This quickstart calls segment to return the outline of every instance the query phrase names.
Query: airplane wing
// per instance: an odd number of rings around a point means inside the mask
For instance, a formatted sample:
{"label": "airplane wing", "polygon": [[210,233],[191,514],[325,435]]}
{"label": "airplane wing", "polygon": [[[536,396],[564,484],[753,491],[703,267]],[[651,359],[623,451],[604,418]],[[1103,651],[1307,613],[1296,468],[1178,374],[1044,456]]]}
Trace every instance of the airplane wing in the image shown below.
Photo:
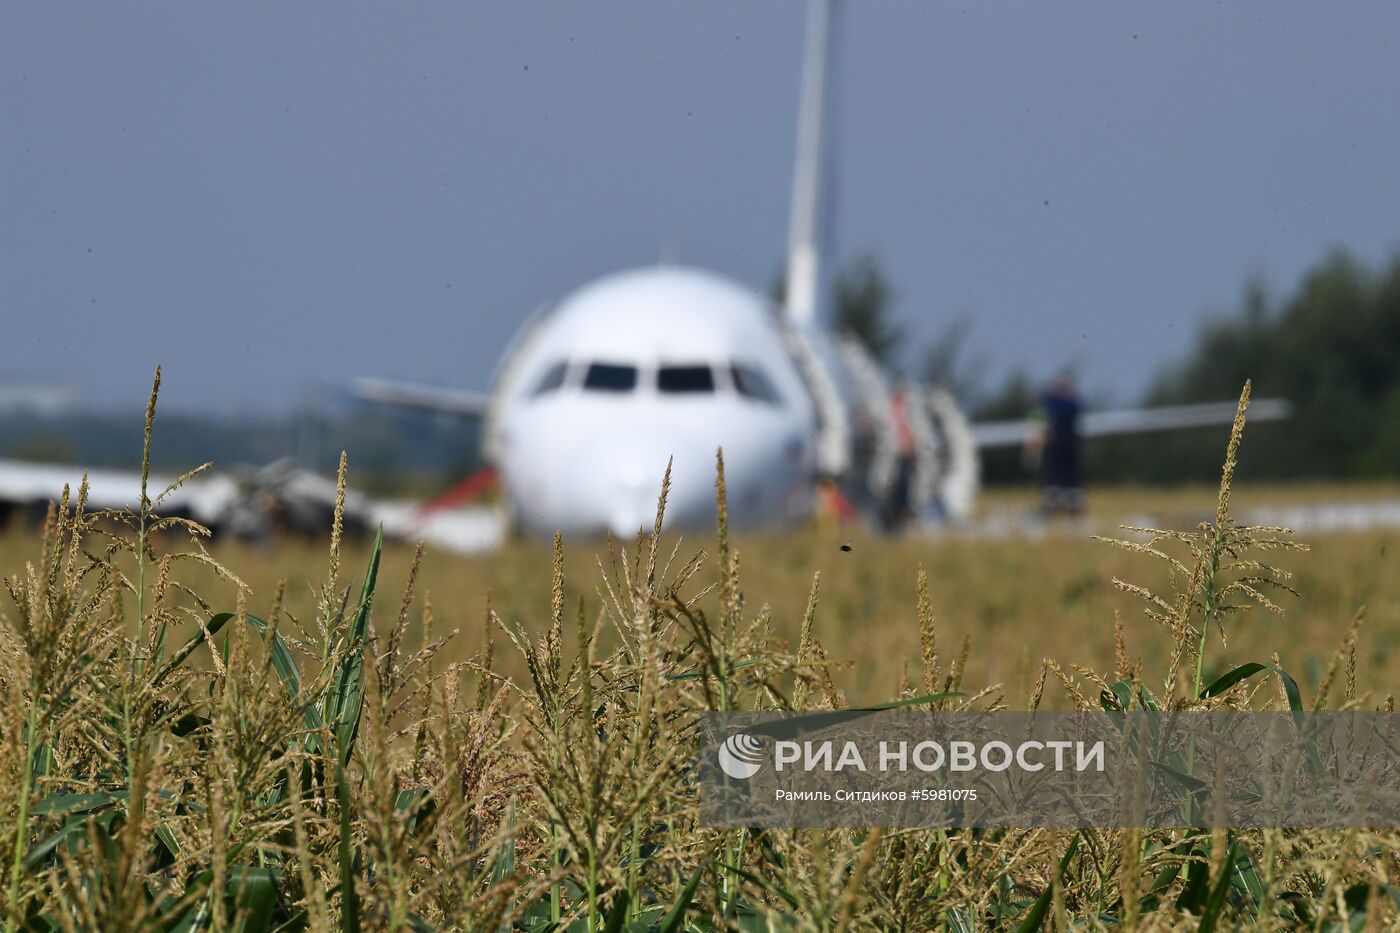
{"label": "airplane wing", "polygon": [[[1234,419],[1238,403],[1230,401],[1161,407],[1084,413],[1079,420],[1079,434],[1084,438],[1145,434],[1230,424]],[[974,439],[978,447],[983,449],[1018,446],[1024,443],[1035,427],[1025,419],[976,423],[971,426]],[[1282,420],[1290,416],[1293,407],[1286,400],[1265,398],[1252,400],[1248,410],[1248,417],[1251,422]]]}
{"label": "airplane wing", "polygon": [[[235,536],[256,537],[267,533],[273,512],[279,525],[313,533],[329,529],[338,498],[335,480],[298,467],[289,459],[258,467],[236,467],[231,470],[201,473],[155,502],[176,477],[151,473],[146,487],[156,509],[162,515],[181,514],[209,527],[222,527]],[[84,473],[88,479],[87,511],[115,510],[136,511],[140,506],[140,470],[84,469],[80,466],[0,459],[0,520],[11,509],[28,510],[36,520],[51,503],[59,499],[66,484],[74,501]],[[465,529],[460,516],[454,516],[430,530],[447,541],[449,547],[486,546],[495,540],[469,522]],[[379,521],[379,504],[354,490],[347,490],[344,502],[347,522],[367,529]],[[386,531],[406,537],[417,529],[405,518]]]}
{"label": "airplane wing", "polygon": [[[17,504],[42,503],[58,499],[64,486],[68,486],[75,499],[84,470],[77,466],[4,459],[0,461],[0,500]],[[92,509],[138,508],[140,496],[140,472],[103,469],[87,470],[89,485],[88,500]],[[149,494],[153,497],[169,482],[163,477],[152,475],[148,481]]]}
{"label": "airplane wing", "polygon": [[491,397],[486,393],[413,383],[406,383],[374,378],[357,378],[353,384],[352,391],[357,398],[377,404],[460,416],[477,417],[484,415]]}
{"label": "airplane wing", "polygon": [[[84,472],[80,466],[0,459],[0,505],[39,508],[59,498],[66,484],[75,501]],[[191,480],[175,491],[162,503],[162,511],[183,513],[206,525],[218,517],[237,493],[237,486],[229,477],[204,475]],[[92,469],[86,471],[89,485],[88,506],[89,511],[111,509],[140,509],[140,472],[135,470]],[[153,500],[173,481],[175,477],[153,474],[148,477],[148,494]]]}

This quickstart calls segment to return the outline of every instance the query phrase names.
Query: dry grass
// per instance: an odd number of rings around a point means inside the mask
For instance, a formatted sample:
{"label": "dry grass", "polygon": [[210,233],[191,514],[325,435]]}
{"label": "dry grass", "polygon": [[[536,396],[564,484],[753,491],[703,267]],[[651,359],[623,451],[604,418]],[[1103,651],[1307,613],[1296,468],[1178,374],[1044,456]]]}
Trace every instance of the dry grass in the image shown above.
{"label": "dry grass", "polygon": [[[885,700],[903,671],[915,677],[919,660],[916,585],[919,568],[926,570],[941,637],[950,648],[972,638],[967,671],[972,682],[1023,685],[1045,656],[1103,669],[1113,664],[1113,611],[1123,613],[1131,651],[1151,665],[1165,659],[1171,641],[1143,619],[1136,603],[1112,587],[1114,576],[1160,585],[1166,581],[1161,569],[1092,538],[1089,530],[1066,532],[1047,539],[960,537],[894,539],[847,534],[814,527],[797,532],[736,539],[749,606],[770,605],[774,634],[795,647],[814,572],[822,576],[822,598],[813,626],[833,657],[850,663],[842,683],[853,702]],[[1369,619],[1358,671],[1367,684],[1400,684],[1400,529],[1308,537],[1309,553],[1282,555],[1277,563],[1297,574],[1284,617],[1255,611],[1228,627],[1228,647],[1211,658],[1218,666],[1279,652],[1286,667],[1314,683],[1357,609],[1365,605]],[[439,632],[459,627],[465,636],[445,646],[443,658],[462,659],[476,652],[487,596],[500,617],[539,632],[550,603],[550,546],[544,542],[515,542],[500,552],[466,557],[427,549],[418,572],[417,590],[431,597]],[[284,540],[265,550],[234,542],[214,544],[210,553],[249,585],[249,607],[266,612],[283,579],[287,611],[308,619],[318,597],[312,581],[324,573],[326,541]],[[1215,489],[1203,485],[1186,489],[1096,492],[1090,499],[1101,533],[1114,533],[1110,519],[1142,514],[1167,527],[1188,527],[1213,512]],[[589,613],[598,610],[606,541],[565,541],[566,594],[571,605],[581,597]],[[381,569],[383,592],[402,593],[412,561],[413,546],[387,543]],[[0,537],[0,567],[18,567],[34,555],[34,535],[15,529]],[[1384,495],[1386,486],[1308,488],[1305,501],[1350,500]],[[344,545],[344,566],[364,567],[371,542],[361,539]],[[1034,497],[1015,492],[990,495],[991,509],[1029,507]],[[1276,502],[1295,492],[1287,488],[1239,495],[1245,503]],[[693,535],[679,542],[682,553],[713,548],[713,535]],[[213,594],[221,592],[211,575],[195,578],[195,589]],[[525,672],[514,657],[500,655],[502,669],[517,676]],[[420,616],[411,617],[407,637],[416,645]],[[700,606],[713,611],[718,596],[711,594]],[[223,600],[234,599],[225,583]],[[1400,485],[1388,489],[1400,500]]]}
{"label": "dry grass", "polygon": [[[150,512],[93,519],[76,500],[56,508],[41,540],[14,532],[0,541],[0,561],[15,574],[0,620],[0,830],[5,929],[744,929],[1227,928],[1392,928],[1397,916],[1400,839],[1395,832],[891,831],[718,832],[699,827],[689,769],[696,714],[707,709],[817,708],[896,699],[961,685],[968,707],[1074,706],[1086,672],[1177,706],[1274,708],[1290,700],[1273,685],[1204,696],[1200,685],[1243,662],[1278,657],[1310,707],[1383,707],[1394,680],[1400,585],[1389,571],[1390,534],[1326,537],[1306,553],[1286,548],[1287,536],[1231,520],[1229,469],[1220,487],[1201,494],[1202,525],[1122,547],[1071,535],[1045,540],[848,540],[831,531],[729,541],[721,509],[718,535],[684,543],[656,535],[597,558],[598,542],[551,550],[524,544],[475,560],[356,542],[286,542],[269,552],[225,543],[203,552],[196,528],[158,528]],[[1369,609],[1358,641],[1352,627],[1360,605]]]}

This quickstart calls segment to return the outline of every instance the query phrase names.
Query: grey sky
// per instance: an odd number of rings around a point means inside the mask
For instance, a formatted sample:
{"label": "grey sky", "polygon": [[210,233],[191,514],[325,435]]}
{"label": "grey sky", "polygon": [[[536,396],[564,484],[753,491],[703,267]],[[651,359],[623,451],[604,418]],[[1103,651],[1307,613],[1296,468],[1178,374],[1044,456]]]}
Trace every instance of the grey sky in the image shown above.
{"label": "grey sky", "polygon": [[[526,313],[599,274],[666,256],[712,268],[766,290],[784,253],[802,22],[800,3],[664,4],[180,4],[7,4],[0,17],[0,306],[5,338],[0,374],[76,381],[96,404],[140,403],[154,362],[165,363],[170,405],[219,411],[274,408],[362,373],[484,387],[497,355]],[[1160,5],[851,3],[842,18],[836,223],[843,251],[874,250],[898,285],[899,313],[922,340],[954,316],[970,316],[993,375],[1021,365],[1042,376],[1070,359],[1083,364],[1091,387],[1130,399],[1157,365],[1185,348],[1202,313],[1234,305],[1247,275],[1263,274],[1278,294],[1334,245],[1375,261],[1400,246],[1399,5],[1271,2]]]}

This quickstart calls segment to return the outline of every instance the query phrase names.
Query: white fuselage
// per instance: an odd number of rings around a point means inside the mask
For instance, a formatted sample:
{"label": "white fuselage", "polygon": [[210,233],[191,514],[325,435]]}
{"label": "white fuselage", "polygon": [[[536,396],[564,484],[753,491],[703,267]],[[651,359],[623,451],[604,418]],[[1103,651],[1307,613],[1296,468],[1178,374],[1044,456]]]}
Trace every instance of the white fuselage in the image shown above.
{"label": "white fuselage", "polygon": [[652,525],[666,463],[673,463],[665,520],[667,527],[695,527],[714,522],[716,451],[723,449],[731,523],[740,528],[802,517],[810,507],[815,451],[815,418],[812,400],[786,345],[780,321],[763,297],[713,274],[689,269],[662,267],[610,275],[575,292],[524,335],[494,389],[496,412],[488,424],[487,448],[495,454],[513,524],[527,532],[602,533],[629,536]]}

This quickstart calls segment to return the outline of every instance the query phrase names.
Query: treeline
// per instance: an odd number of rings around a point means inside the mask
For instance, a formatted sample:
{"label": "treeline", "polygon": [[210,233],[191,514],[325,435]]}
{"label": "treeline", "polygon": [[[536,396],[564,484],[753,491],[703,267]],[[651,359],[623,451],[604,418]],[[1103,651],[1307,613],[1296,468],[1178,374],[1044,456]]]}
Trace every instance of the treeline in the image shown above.
{"label": "treeline", "polygon": [[[1146,399],[1147,404],[1173,404],[1224,399],[1235,396],[1246,379],[1253,379],[1254,395],[1287,398],[1296,410],[1288,422],[1251,427],[1248,455],[1240,467],[1250,476],[1266,479],[1352,479],[1393,477],[1400,473],[1400,254],[1379,267],[1371,267],[1343,252],[1336,252],[1305,274],[1293,295],[1275,301],[1260,282],[1248,284],[1238,309],[1205,325],[1186,359],[1161,371]],[[1168,482],[1209,477],[1219,467],[1220,431],[1201,431],[1142,443],[1126,440],[1092,445],[1087,464],[1094,479]]]}
{"label": "treeline", "polygon": [[[1400,254],[1376,268],[1339,250],[1307,272],[1292,295],[1277,301],[1259,281],[1247,284],[1238,307],[1204,324],[1187,357],[1164,366],[1141,404],[1164,405],[1236,399],[1245,380],[1252,379],[1255,397],[1280,397],[1294,404],[1294,416],[1284,423],[1255,423],[1240,474],[1257,479],[1359,479],[1400,475]],[[908,371],[922,382],[950,387],[975,421],[1024,418],[1037,404],[1044,382],[1018,370],[995,386],[986,384],[987,357],[969,354],[970,320],[953,320],[925,350],[921,363],[908,367],[906,331],[893,315],[895,292],[877,261],[867,254],[838,273],[833,286],[834,326],[858,336],[892,372]],[[1225,427],[1142,438],[1105,439],[1086,445],[1085,472],[1090,482],[1208,482],[1218,469]],[[987,483],[1026,483],[1034,478],[1018,450],[997,450],[983,456],[983,478]]]}
{"label": "treeline", "polygon": [[[1253,379],[1255,395],[1291,400],[1296,410],[1289,422],[1253,425],[1241,475],[1258,479],[1325,479],[1393,477],[1400,473],[1400,253],[1378,268],[1338,251],[1308,271],[1292,296],[1275,301],[1260,282],[1247,285],[1238,308],[1205,324],[1187,358],[1163,368],[1143,402],[1154,405],[1233,399],[1246,379]],[[290,454],[318,471],[333,471],[339,450],[351,450],[360,482],[388,492],[401,487],[407,474],[431,484],[464,475],[480,464],[476,424],[429,416],[355,409],[293,413],[263,420],[165,415],[162,443],[155,452],[158,468],[182,468],[211,457],[220,463],[265,463]],[[0,415],[0,457],[128,467],[141,450],[142,419],[135,409],[119,414],[74,414],[51,419],[21,414]],[[1097,441],[1086,447],[1086,475],[1091,482],[1206,482],[1218,469],[1224,428],[1170,435]],[[955,319],[908,370],[915,379],[950,386],[977,421],[1024,417],[1036,403],[1042,385],[1019,371],[990,389],[982,380],[987,361],[967,354],[971,322]],[[858,335],[887,367],[899,374],[908,342],[904,328],[892,315],[895,293],[876,260],[864,255],[840,272],[833,285],[834,326]],[[990,483],[1031,481],[1018,451],[996,451],[984,458],[984,479]]]}
{"label": "treeline", "polygon": [[[152,467],[175,474],[210,459],[219,467],[264,465],[288,456],[323,474],[334,474],[341,449],[349,451],[357,488],[379,494],[418,494],[435,490],[480,466],[477,423],[468,419],[452,419],[411,412],[393,412],[353,407],[348,409],[304,410],[283,415],[206,417],[178,412],[163,414],[160,441],[152,449]],[[0,414],[0,457],[129,469],[139,464],[143,441],[143,416],[139,407],[107,413],[74,413],[50,418],[21,413]]]}

